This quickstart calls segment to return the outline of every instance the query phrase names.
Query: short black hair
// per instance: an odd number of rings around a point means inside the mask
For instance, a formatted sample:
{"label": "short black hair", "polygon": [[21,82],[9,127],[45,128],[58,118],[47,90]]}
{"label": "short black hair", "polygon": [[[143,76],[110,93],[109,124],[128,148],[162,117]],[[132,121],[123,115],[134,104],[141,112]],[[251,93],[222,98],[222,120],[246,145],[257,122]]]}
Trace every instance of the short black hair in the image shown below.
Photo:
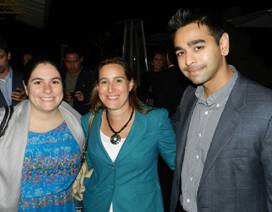
{"label": "short black hair", "polygon": [[64,57],[68,54],[76,54],[80,57],[81,57],[83,56],[81,47],[79,45],[73,44],[72,44],[68,45],[68,46],[64,48]]}
{"label": "short black hair", "polygon": [[221,37],[224,32],[225,32],[224,27],[222,20],[218,14],[218,13],[205,9],[200,8],[191,10],[189,9],[185,9],[181,8],[177,10],[177,11],[171,18],[168,23],[169,29],[174,32],[180,28],[192,23],[196,23],[200,25],[203,25],[207,26],[211,34],[215,39],[218,44]]}
{"label": "short black hair", "polygon": [[0,49],[4,50],[7,54],[8,52],[9,54],[10,50],[7,40],[2,36],[0,36]]}

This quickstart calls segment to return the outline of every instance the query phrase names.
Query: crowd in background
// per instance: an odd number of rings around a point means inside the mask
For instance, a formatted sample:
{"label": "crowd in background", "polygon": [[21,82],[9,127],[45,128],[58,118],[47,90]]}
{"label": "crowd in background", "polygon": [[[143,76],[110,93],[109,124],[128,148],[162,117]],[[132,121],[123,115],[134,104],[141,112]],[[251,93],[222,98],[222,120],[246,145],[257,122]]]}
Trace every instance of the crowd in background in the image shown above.
{"label": "crowd in background", "polygon": [[[80,169],[81,156],[85,146],[87,154],[86,160],[93,173],[91,179],[86,180],[83,203],[85,211],[155,211],[188,212],[215,211],[271,211],[270,194],[271,168],[271,127],[272,81],[269,67],[251,51],[248,36],[225,26],[227,31],[213,18],[213,14],[203,14],[195,10],[178,10],[169,21],[172,32],[173,45],[161,45],[147,49],[148,69],[141,71],[140,78],[134,77],[139,75],[122,56],[120,51],[113,50],[107,55],[99,56],[93,61],[86,52],[86,46],[75,42],[63,47],[57,57],[39,49],[26,49],[17,53],[15,48],[11,48],[5,37],[0,36],[0,116],[4,117],[4,106],[16,106],[6,133],[0,143],[0,168],[4,175],[0,177],[0,185],[4,187],[0,197],[0,207],[21,211],[42,208],[49,210],[74,211],[74,201],[71,192],[71,185]],[[6,195],[11,188],[12,198],[8,200]],[[19,150],[15,142],[20,143]],[[11,157],[13,151],[17,157]]]}

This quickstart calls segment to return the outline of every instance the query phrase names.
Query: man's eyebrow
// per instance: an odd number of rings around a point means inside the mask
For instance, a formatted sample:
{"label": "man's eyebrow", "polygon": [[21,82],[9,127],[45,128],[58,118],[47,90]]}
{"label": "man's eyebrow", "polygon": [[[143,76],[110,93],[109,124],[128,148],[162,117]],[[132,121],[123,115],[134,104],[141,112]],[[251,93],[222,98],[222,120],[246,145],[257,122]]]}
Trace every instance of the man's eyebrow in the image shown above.
{"label": "man's eyebrow", "polygon": [[197,44],[202,43],[206,43],[206,41],[202,39],[198,39],[196,40],[191,41],[188,43],[188,47],[189,45],[190,47]]}
{"label": "man's eyebrow", "polygon": [[[190,47],[195,45],[198,44],[202,43],[206,43],[206,41],[202,39],[198,39],[196,40],[195,40],[188,42],[188,46]],[[182,47],[178,46],[177,46],[173,49],[176,51],[180,50],[184,50]]]}

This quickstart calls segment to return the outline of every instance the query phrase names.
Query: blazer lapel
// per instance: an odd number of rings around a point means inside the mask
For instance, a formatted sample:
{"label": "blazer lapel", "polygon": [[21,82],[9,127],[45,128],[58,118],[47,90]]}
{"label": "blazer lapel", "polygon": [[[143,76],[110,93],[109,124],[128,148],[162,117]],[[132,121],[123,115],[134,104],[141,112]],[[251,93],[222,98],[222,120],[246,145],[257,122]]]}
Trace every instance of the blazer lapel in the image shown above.
{"label": "blazer lapel", "polygon": [[0,90],[0,107],[7,106],[7,103],[4,96]]}
{"label": "blazer lapel", "polygon": [[[13,71],[12,76],[12,91],[14,91],[18,88],[23,89],[21,90],[25,89],[23,87],[23,79],[22,75],[18,72]],[[16,105],[18,102],[14,100],[12,100],[12,105]]]}
{"label": "blazer lapel", "polygon": [[135,145],[138,145],[139,142],[136,141],[141,141],[145,134],[146,129],[147,127],[146,118],[141,113],[137,112],[136,111],[133,124],[131,129],[122,147],[121,148],[119,153],[115,161],[116,162],[120,161],[118,160],[122,160],[127,156],[129,156],[129,153],[134,150]]}
{"label": "blazer lapel", "polygon": [[177,172],[181,174],[181,170],[185,148],[187,137],[187,135],[189,127],[195,104],[196,104],[197,100],[194,94],[195,90],[194,88],[190,88],[192,89],[188,90],[182,99],[180,106],[179,123],[176,129],[177,145]]}
{"label": "blazer lapel", "polygon": [[102,142],[100,134],[101,123],[102,121],[102,116],[103,110],[99,110],[101,111],[98,111],[94,118],[92,122],[91,127],[89,130],[89,137],[91,137],[88,142],[91,142],[88,144],[88,148],[91,148],[96,149],[96,154],[99,154],[96,156],[102,159],[105,160],[106,163],[111,164],[113,163],[109,155],[103,145]]}
{"label": "blazer lapel", "polygon": [[213,165],[216,159],[227,144],[231,141],[233,133],[236,127],[239,122],[239,112],[245,103],[246,96],[245,91],[247,84],[245,80],[238,74],[238,78],[236,82],[228,100],[226,104],[223,112],[218,123],[215,133],[213,137],[211,145],[208,152],[203,171],[201,181],[206,177]]}
{"label": "blazer lapel", "polygon": [[220,153],[231,139],[232,139],[232,135],[235,128],[239,121],[239,114],[231,109],[229,105],[224,110],[222,114],[219,122],[217,127],[210,147],[208,152],[203,171],[202,176],[202,180],[206,177],[209,171],[213,165],[216,159],[220,154]]}

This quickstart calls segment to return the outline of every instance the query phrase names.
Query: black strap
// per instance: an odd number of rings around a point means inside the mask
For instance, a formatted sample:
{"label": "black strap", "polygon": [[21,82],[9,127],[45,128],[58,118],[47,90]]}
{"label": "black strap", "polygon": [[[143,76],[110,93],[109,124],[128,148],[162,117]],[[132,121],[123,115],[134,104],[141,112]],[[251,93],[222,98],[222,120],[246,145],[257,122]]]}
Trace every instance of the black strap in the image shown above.
{"label": "black strap", "polygon": [[3,136],[8,126],[8,124],[14,110],[13,106],[5,106],[5,113],[3,118],[0,124],[0,137]]}

